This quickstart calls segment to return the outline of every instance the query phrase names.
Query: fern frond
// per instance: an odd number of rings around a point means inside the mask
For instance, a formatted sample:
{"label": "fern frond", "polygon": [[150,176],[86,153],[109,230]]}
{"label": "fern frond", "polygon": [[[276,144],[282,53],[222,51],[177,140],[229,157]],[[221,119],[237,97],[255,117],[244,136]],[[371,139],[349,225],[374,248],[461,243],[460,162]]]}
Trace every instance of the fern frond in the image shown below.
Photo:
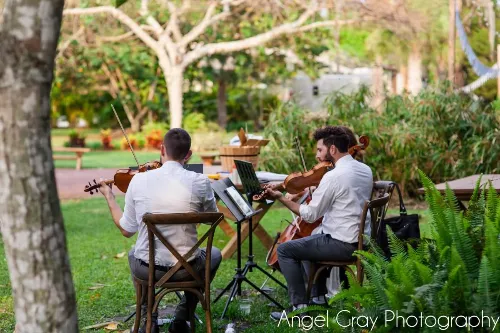
{"label": "fern frond", "polygon": [[375,266],[371,265],[367,260],[361,259],[368,279],[373,288],[373,293],[374,293],[377,304],[381,309],[385,310],[390,308],[388,300],[385,289],[385,278],[382,272],[378,270]]}
{"label": "fern frond", "polygon": [[482,228],[484,221],[484,217],[483,219],[485,208],[484,191],[480,191],[480,186],[482,175],[481,175],[475,185],[473,194],[469,203],[466,215],[467,218],[470,222],[472,228]]}
{"label": "fern frond", "polygon": [[478,311],[484,310],[485,313],[490,316],[492,315],[496,315],[495,311],[496,307],[496,299],[498,296],[498,289],[494,289],[497,283],[496,284],[497,277],[496,277],[488,259],[486,256],[483,256],[481,260],[477,289],[478,293],[477,297],[479,304],[475,304]]}
{"label": "fern frond", "polygon": [[407,258],[407,255],[405,246],[402,241],[398,238],[396,236],[392,230],[389,226],[386,226],[386,228],[389,244],[389,248],[393,257],[400,257]]}
{"label": "fern frond", "polygon": [[461,213],[458,218],[453,220],[453,223],[450,224],[451,228],[449,229],[453,239],[453,244],[464,263],[466,269],[470,279],[474,279],[477,278],[478,271],[479,267],[479,259],[476,255],[472,240],[469,235],[465,230],[463,223],[463,217]]}
{"label": "fern frond", "polygon": [[445,195],[445,200],[448,207],[452,209],[455,213],[459,213],[461,209],[460,208],[459,203],[454,193],[449,186],[447,182],[446,184]]}
{"label": "fern frond", "polygon": [[486,203],[486,215],[490,220],[494,221],[496,213],[497,207],[498,197],[495,189],[492,184],[491,180],[488,181],[489,186],[488,187],[488,191]]}
{"label": "fern frond", "polygon": [[445,213],[445,208],[446,206],[441,195],[432,182],[421,170],[418,170],[420,178],[425,190],[425,196],[432,218],[430,222],[432,236],[438,244],[439,248],[443,248],[451,244],[452,239],[448,231],[449,228],[447,219]]}

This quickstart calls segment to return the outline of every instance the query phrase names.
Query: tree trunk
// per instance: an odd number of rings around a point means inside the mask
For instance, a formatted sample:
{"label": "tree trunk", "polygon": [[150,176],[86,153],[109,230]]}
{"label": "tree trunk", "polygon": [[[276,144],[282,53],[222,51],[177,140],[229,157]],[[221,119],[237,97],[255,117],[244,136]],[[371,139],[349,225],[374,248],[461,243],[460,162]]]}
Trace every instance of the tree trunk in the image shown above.
{"label": "tree trunk", "polygon": [[422,87],[422,63],[421,50],[419,45],[413,45],[408,59],[408,89],[411,94],[416,95],[419,93]]}
{"label": "tree trunk", "polygon": [[63,0],[46,1],[34,0],[8,0],[5,4],[0,34],[0,199],[3,208],[0,212],[0,223],[12,287],[18,333],[78,332],[75,296],[67,251],[63,221],[55,180],[50,137],[50,92],[53,75],[55,53],[59,35],[63,5]]}
{"label": "tree trunk", "polygon": [[404,65],[400,65],[399,74],[398,73],[397,84],[396,94],[401,94],[407,90],[408,88],[408,71],[406,66]]}
{"label": "tree trunk", "polygon": [[131,127],[131,131],[134,133],[140,132],[141,122],[135,117],[130,120]]}
{"label": "tree trunk", "polygon": [[384,86],[383,75],[382,58],[379,54],[376,57],[376,65],[373,70],[372,77],[373,80],[372,85],[372,89],[373,97],[371,103],[372,107],[376,109],[378,113],[382,113],[383,109],[384,95]]}
{"label": "tree trunk", "polygon": [[218,115],[218,125],[222,128],[226,128],[227,124],[227,96],[226,92],[227,84],[224,78],[219,78],[218,83],[217,105]]}
{"label": "tree trunk", "polygon": [[166,80],[168,92],[169,100],[170,122],[170,128],[178,128],[182,127],[183,107],[183,68],[178,68],[172,67],[170,71],[165,71],[162,66]]}

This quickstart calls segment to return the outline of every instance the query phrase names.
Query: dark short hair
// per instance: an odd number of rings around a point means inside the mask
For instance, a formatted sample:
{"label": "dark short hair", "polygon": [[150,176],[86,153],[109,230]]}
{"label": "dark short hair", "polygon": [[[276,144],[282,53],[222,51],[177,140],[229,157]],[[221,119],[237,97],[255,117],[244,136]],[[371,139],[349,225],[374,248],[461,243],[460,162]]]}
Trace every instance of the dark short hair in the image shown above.
{"label": "dark short hair", "polygon": [[190,149],[191,145],[191,138],[189,134],[185,130],[181,128],[173,128],[168,131],[165,135],[163,141],[166,151],[167,155],[171,158],[175,160],[180,160],[186,157]]}
{"label": "dark short hair", "polygon": [[346,153],[349,147],[351,147],[357,144],[357,140],[353,132],[348,127],[342,126],[326,126],[316,130],[313,136],[316,141],[323,140],[323,144],[329,148],[333,144],[342,153]]}

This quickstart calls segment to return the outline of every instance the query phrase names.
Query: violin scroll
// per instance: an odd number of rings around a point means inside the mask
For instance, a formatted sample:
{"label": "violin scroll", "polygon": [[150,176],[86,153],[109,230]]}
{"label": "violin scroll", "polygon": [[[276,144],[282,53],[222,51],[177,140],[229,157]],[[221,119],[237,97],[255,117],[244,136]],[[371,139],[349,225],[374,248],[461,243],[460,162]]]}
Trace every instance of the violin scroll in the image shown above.
{"label": "violin scroll", "polygon": [[[93,181],[94,183],[93,185],[90,181],[88,185],[85,185],[84,193],[85,192],[89,192],[91,196],[92,195],[95,193],[99,192],[99,188],[101,187],[101,184],[96,182],[95,178]],[[111,187],[114,182],[113,180],[106,180],[105,183]]]}
{"label": "violin scroll", "polygon": [[355,156],[359,151],[364,150],[369,146],[370,140],[368,136],[364,135],[360,137],[359,140],[360,143],[349,148],[349,151],[348,151],[350,155]]}

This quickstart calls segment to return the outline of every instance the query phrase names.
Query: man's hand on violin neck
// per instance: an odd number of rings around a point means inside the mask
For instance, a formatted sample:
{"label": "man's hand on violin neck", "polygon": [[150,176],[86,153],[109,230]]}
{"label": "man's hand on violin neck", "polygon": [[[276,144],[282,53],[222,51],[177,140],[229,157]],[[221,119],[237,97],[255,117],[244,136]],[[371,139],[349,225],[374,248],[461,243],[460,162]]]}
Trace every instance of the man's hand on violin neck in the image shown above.
{"label": "man's hand on violin neck", "polygon": [[271,188],[271,187],[267,187],[269,188],[266,188],[264,194],[265,192],[265,197],[271,198],[274,199],[278,199],[282,197],[283,195],[280,191],[276,191]]}
{"label": "man's hand on violin neck", "polygon": [[114,195],[110,186],[101,178],[100,181],[100,185],[101,185],[99,189],[102,194],[106,199],[113,198],[114,196]]}

